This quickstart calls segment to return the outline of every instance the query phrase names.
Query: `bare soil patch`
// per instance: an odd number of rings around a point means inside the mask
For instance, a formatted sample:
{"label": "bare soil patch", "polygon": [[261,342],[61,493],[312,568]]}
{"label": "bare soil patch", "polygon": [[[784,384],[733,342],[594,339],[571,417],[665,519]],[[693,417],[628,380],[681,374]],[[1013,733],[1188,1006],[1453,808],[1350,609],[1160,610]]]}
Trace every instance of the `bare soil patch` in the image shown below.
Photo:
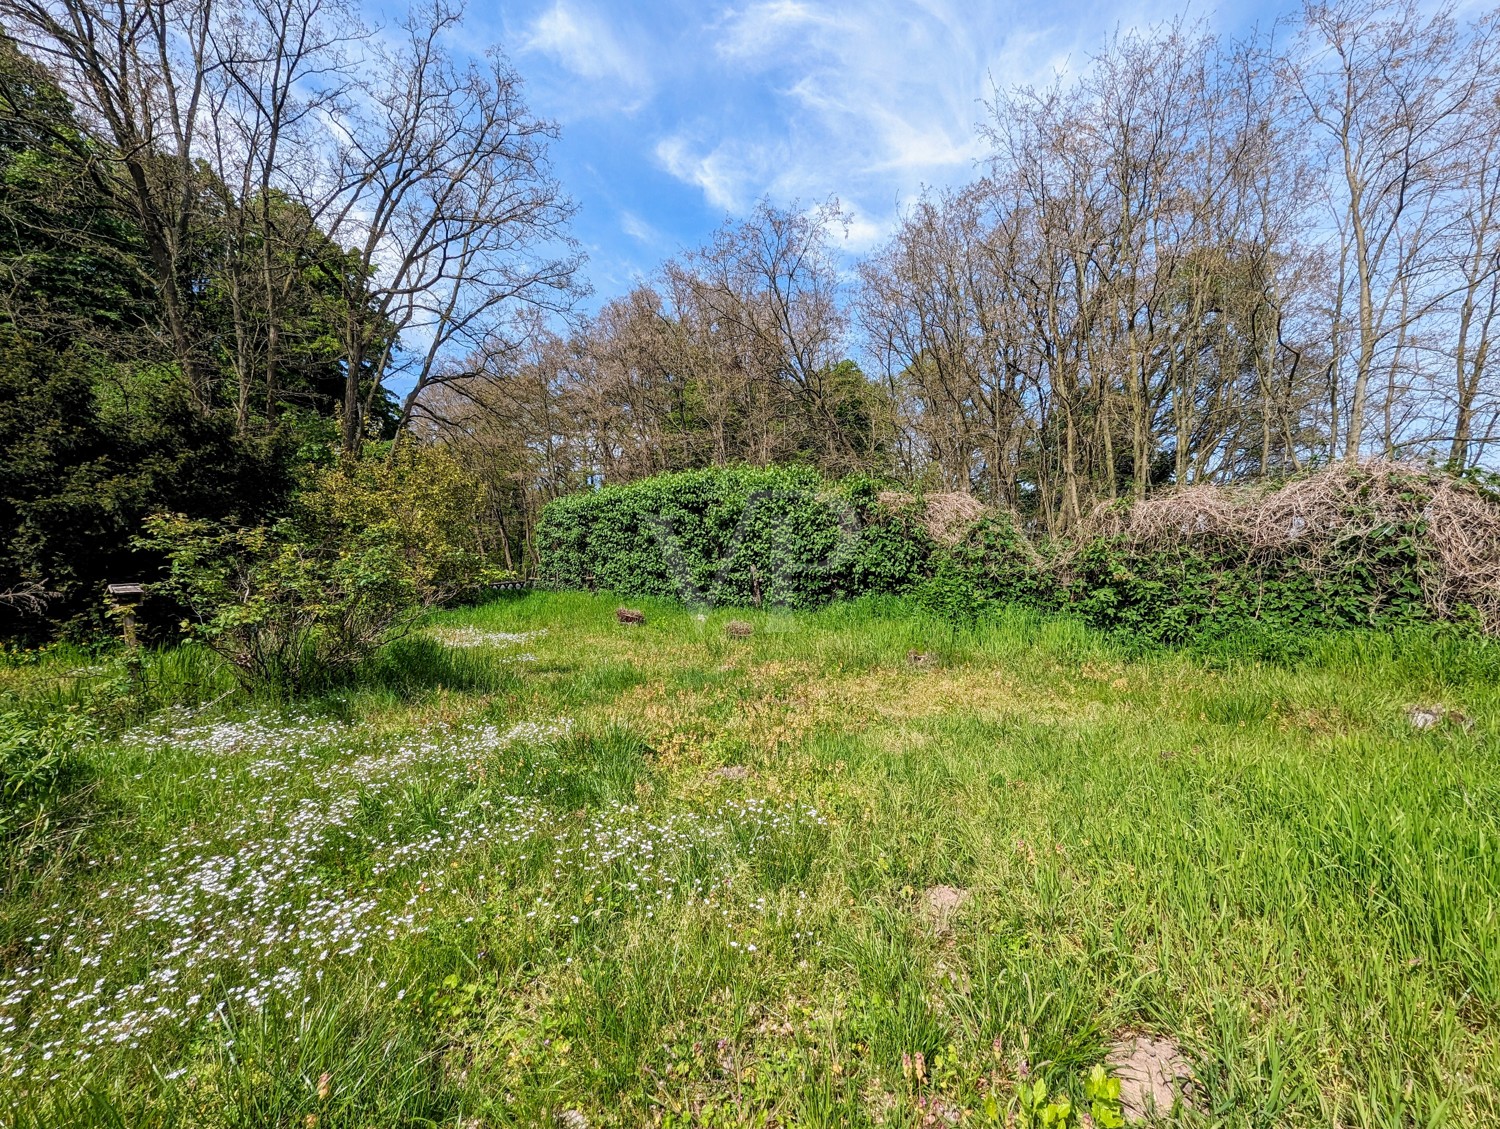
{"label": "bare soil patch", "polygon": [[1133,1033],[1118,1038],[1111,1047],[1106,1060],[1110,1070],[1121,1082],[1120,1101],[1127,1121],[1138,1121],[1153,1115],[1168,1115],[1178,1100],[1190,1108],[1187,1091],[1192,1081],[1191,1067],[1175,1042],[1165,1037]]}
{"label": "bare soil patch", "polygon": [[937,885],[926,889],[922,892],[920,902],[923,917],[937,934],[943,934],[950,928],[952,919],[969,897],[968,890],[946,885]]}

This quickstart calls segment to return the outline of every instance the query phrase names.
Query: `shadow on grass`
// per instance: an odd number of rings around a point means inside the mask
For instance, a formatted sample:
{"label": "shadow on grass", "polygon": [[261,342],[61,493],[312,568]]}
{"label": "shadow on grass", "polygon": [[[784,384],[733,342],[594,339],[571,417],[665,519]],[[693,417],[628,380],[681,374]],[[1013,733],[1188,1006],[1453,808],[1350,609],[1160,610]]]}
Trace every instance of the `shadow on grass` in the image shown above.
{"label": "shadow on grass", "polygon": [[348,682],[364,688],[384,691],[403,696],[412,696],[432,690],[443,689],[478,692],[503,692],[520,688],[522,676],[513,659],[482,649],[460,649],[448,647],[430,638],[413,635],[392,642],[350,675]]}

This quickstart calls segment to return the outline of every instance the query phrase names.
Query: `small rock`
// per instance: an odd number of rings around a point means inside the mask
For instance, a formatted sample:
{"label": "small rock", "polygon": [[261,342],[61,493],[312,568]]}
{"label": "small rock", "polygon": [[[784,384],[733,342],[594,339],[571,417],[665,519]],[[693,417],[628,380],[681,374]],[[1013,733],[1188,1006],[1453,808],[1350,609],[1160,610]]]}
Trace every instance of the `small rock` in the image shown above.
{"label": "small rock", "polygon": [[952,917],[968,898],[968,890],[945,885],[928,887],[921,895],[921,908],[924,915],[932,925],[935,933],[941,934],[947,932]]}
{"label": "small rock", "polygon": [[588,1121],[586,1117],[581,1111],[574,1109],[567,1109],[558,1113],[556,1120],[559,1129],[588,1129]]}
{"label": "small rock", "polygon": [[1120,1081],[1122,1110],[1127,1121],[1138,1121],[1153,1115],[1165,1116],[1172,1112],[1175,1101],[1180,1099],[1184,1107],[1191,1107],[1185,1090],[1192,1082],[1191,1068],[1176,1043],[1164,1037],[1140,1034],[1123,1036],[1112,1045],[1106,1058],[1107,1067]]}
{"label": "small rock", "polygon": [[1473,728],[1473,721],[1462,712],[1439,704],[1414,706],[1410,708],[1407,715],[1411,727],[1418,730],[1430,730],[1436,728],[1445,722],[1450,723],[1468,731]]}
{"label": "small rock", "polygon": [[616,619],[621,624],[644,625],[646,621],[644,613],[637,609],[621,607],[616,609]]}
{"label": "small rock", "polygon": [[754,634],[754,629],[751,624],[738,620],[731,620],[725,626],[726,635],[737,638],[745,638]]}
{"label": "small rock", "polygon": [[1441,706],[1425,707],[1418,706],[1411,709],[1408,713],[1408,720],[1412,727],[1419,730],[1426,730],[1434,728],[1440,724],[1444,716],[1444,712]]}
{"label": "small rock", "polygon": [[751,775],[748,767],[740,765],[718,767],[713,771],[712,775],[726,780],[741,781],[746,779]]}

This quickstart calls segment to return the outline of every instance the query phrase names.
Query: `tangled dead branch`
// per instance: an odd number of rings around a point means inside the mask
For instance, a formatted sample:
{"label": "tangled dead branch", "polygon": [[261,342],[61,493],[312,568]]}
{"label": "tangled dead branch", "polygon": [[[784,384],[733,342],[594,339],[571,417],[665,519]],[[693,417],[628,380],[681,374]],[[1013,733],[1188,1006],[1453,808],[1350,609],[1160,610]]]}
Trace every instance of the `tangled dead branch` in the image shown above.
{"label": "tangled dead branch", "polygon": [[1466,606],[1475,608],[1486,631],[1500,634],[1500,502],[1478,486],[1429,467],[1378,460],[1331,467],[1290,480],[1277,488],[1194,486],[1149,498],[1130,507],[1102,506],[1085,525],[1081,537],[1120,536],[1139,549],[1163,549],[1190,544],[1208,551],[1224,550],[1242,553],[1251,561],[1295,554],[1302,566],[1314,572],[1336,559],[1345,564],[1393,537],[1408,536],[1419,564],[1424,603],[1435,616],[1449,618]]}
{"label": "tangled dead branch", "polygon": [[49,602],[56,597],[57,593],[46,590],[42,585],[33,583],[0,591],[0,606],[9,607],[25,615],[39,617],[44,614]]}
{"label": "tangled dead branch", "polygon": [[900,510],[920,502],[922,507],[919,520],[935,543],[951,546],[959,542],[972,524],[986,513],[986,506],[973,496],[965,493],[947,493],[927,494],[918,499],[912,495],[893,491],[884,491],[877,496],[880,504],[890,510]]}

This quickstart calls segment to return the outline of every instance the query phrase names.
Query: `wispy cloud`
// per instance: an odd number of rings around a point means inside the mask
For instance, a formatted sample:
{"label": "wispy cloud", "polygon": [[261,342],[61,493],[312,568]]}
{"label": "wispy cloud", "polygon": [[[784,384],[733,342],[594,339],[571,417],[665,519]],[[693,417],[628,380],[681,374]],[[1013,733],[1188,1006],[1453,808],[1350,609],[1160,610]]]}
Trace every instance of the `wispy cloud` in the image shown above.
{"label": "wispy cloud", "polygon": [[852,254],[867,250],[885,238],[923,189],[957,186],[976,176],[988,149],[979,129],[996,88],[1046,84],[1082,69],[1115,29],[1146,26],[1179,12],[1183,0],[1059,0],[1045,6],[1021,0],[715,0],[633,0],[508,0],[498,14],[539,110],[562,124],[558,171],[582,204],[576,227],[585,244],[596,245],[591,271],[601,291],[675,248],[698,244],[725,213],[743,215],[763,196],[807,207],[837,196],[850,222],[837,238]]}
{"label": "wispy cloud", "polygon": [[732,9],[725,13],[719,24],[722,34],[716,45],[719,54],[732,59],[755,58],[786,47],[796,34],[811,28],[836,26],[836,17],[815,3],[807,3],[796,0],[768,0],[738,10]]}
{"label": "wispy cloud", "polygon": [[638,94],[651,86],[651,75],[640,53],[627,48],[617,33],[601,14],[566,0],[554,0],[553,4],[538,15],[527,28],[521,43],[522,51],[538,52],[549,56],[574,75],[589,80],[607,80],[623,84]]}
{"label": "wispy cloud", "polygon": [[870,243],[892,226],[900,208],[926,186],[967,180],[984,151],[977,129],[994,84],[1050,80],[1049,65],[1065,57],[1071,29],[1037,30],[1017,6],[960,4],[950,0],[757,0],[725,10],[705,27],[715,57],[757,93],[757,114],[724,115],[723,133],[701,122],[671,134],[656,146],[657,161],[672,175],[701,189],[710,206],[740,211],[761,194],[812,201],[837,194],[858,222],[849,242]]}
{"label": "wispy cloud", "polygon": [[770,188],[774,179],[768,175],[776,164],[773,145],[742,137],[726,138],[706,149],[681,133],[674,133],[660,140],[656,145],[655,154],[662,167],[678,179],[701,189],[709,205],[726,212],[742,212]]}
{"label": "wispy cloud", "polygon": [[657,246],[664,242],[663,236],[654,226],[634,212],[627,209],[620,213],[620,228],[627,235],[638,242],[651,246]]}

